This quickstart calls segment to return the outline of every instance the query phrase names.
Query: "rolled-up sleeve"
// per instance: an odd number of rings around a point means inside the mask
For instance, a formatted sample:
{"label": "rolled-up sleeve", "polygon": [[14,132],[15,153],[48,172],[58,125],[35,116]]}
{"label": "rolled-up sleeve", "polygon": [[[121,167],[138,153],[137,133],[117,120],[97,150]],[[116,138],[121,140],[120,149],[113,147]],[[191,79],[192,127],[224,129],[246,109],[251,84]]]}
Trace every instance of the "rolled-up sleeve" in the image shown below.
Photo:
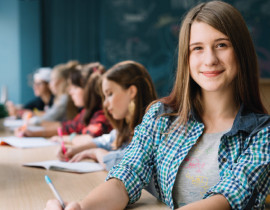
{"label": "rolled-up sleeve", "polygon": [[105,149],[109,151],[113,150],[112,149],[112,144],[114,140],[115,142],[116,134],[117,133],[115,129],[114,129],[108,134],[104,134],[101,136],[94,138],[93,139],[93,144],[94,142],[97,146],[97,147]]}
{"label": "rolled-up sleeve", "polygon": [[158,103],[152,106],[143,118],[142,123],[135,128],[134,136],[131,143],[127,148],[124,156],[121,162],[117,165],[112,168],[109,173],[106,179],[107,181],[111,178],[116,178],[122,181],[125,186],[129,196],[129,203],[133,203],[140,198],[142,188],[146,186],[150,182],[151,174],[152,174],[153,160],[154,143],[153,137],[155,133],[154,129],[157,112],[159,105]]}

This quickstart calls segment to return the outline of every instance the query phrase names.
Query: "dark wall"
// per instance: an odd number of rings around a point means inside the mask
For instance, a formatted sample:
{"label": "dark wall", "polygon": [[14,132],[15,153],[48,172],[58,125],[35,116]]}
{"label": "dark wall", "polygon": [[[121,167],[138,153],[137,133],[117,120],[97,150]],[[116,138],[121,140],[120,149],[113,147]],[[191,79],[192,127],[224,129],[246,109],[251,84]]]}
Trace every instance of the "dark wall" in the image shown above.
{"label": "dark wall", "polygon": [[99,43],[98,45],[99,35],[98,31],[99,25],[99,0],[43,0],[41,9],[42,19],[42,56],[43,54],[42,66],[52,66],[57,64],[66,62],[67,60],[74,59],[84,63],[94,60],[99,60]]}
{"label": "dark wall", "polygon": [[[167,1],[161,0],[90,0],[42,0],[42,15],[43,65],[47,65],[51,66],[72,59],[76,59],[83,63],[98,60],[108,67],[120,61],[130,59],[140,62],[148,68],[160,96],[168,94],[173,83],[175,67],[177,60],[177,40],[180,22],[185,12],[196,4],[203,1],[195,0],[184,1],[174,0]],[[247,23],[254,40],[258,54],[261,68],[261,77],[270,77],[270,20],[270,1],[260,0],[233,0],[227,1],[241,11]]]}

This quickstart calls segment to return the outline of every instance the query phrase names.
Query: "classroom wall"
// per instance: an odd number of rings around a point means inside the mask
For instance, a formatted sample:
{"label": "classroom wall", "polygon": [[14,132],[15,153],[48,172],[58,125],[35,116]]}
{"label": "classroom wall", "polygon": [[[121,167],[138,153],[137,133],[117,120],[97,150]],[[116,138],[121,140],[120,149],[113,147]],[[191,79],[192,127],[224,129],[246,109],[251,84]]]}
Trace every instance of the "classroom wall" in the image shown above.
{"label": "classroom wall", "polygon": [[0,27],[1,31],[0,36],[0,69],[1,73],[0,82],[0,88],[3,86],[7,86],[8,92],[8,98],[17,104],[24,103],[33,97],[32,82],[32,72],[41,65],[41,59],[40,22],[40,0],[34,0],[29,1],[25,0],[0,0]]}
{"label": "classroom wall", "polygon": [[10,0],[8,1],[0,0],[0,31],[1,29],[0,38],[0,76],[0,87],[4,85],[8,86],[8,93],[10,97],[13,101],[17,103],[21,102],[21,92],[19,91],[20,87],[20,82],[21,74],[20,70],[19,35],[19,4],[17,0]]}
{"label": "classroom wall", "polygon": [[[120,60],[132,59],[140,62],[146,66],[152,77],[159,96],[167,95],[172,87],[177,59],[177,41],[181,18],[187,10],[202,0],[147,0],[40,0],[0,0],[0,27],[4,29],[0,36],[1,46],[8,46],[0,49],[0,71],[9,73],[0,76],[0,86],[12,80],[8,86],[9,98],[17,103],[24,103],[32,97],[31,79],[33,71],[40,66],[51,66],[71,60],[77,60],[83,63],[94,61],[99,61],[108,68]],[[259,1],[251,0],[226,0],[240,10],[246,21],[255,43],[260,65],[261,77],[270,79],[270,4],[270,0]]]}
{"label": "classroom wall", "polygon": [[42,54],[41,31],[41,21],[40,0],[19,0],[19,36],[20,38],[19,43],[20,49],[19,53],[20,59],[19,67],[21,76],[20,77],[20,87],[21,93],[20,98],[22,103],[24,103],[31,99],[33,96],[32,81],[33,83],[33,72],[43,64],[41,64],[42,58]]}

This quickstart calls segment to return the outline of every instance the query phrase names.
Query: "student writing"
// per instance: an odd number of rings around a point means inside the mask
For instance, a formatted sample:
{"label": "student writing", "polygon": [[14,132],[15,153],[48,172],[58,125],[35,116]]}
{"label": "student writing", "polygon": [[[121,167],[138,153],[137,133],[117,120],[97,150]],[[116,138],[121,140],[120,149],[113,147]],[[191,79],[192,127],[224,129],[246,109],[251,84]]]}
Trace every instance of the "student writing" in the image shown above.
{"label": "student writing", "polygon": [[58,155],[61,160],[65,160],[67,158],[72,158],[71,161],[79,161],[85,158],[91,158],[103,164],[106,169],[110,169],[113,165],[121,159],[123,152],[128,144],[129,144],[133,134],[135,126],[140,123],[145,112],[146,107],[154,100],[156,99],[156,93],[150,76],[144,66],[136,62],[130,61],[124,61],[117,64],[111,68],[103,75],[101,85],[104,99],[103,103],[105,112],[114,128],[109,134],[105,134],[99,137],[91,139],[81,144],[76,143],[76,146],[70,147],[67,150],[65,156],[60,149]]}
{"label": "student writing", "polygon": [[[53,135],[57,135],[57,128],[61,127],[62,131],[64,135],[63,138],[66,142],[70,142],[70,138],[75,134],[84,134],[96,137],[106,133],[110,132],[111,126],[106,118],[102,108],[102,100],[100,92],[98,88],[98,84],[102,73],[106,71],[102,64],[95,62],[91,63],[79,66],[70,71],[68,82],[69,84],[69,93],[76,107],[80,108],[81,110],[73,119],[60,122],[52,122],[50,121],[43,124],[44,129],[40,131],[36,131],[26,130],[24,133],[25,136],[35,136],[52,137],[51,140],[54,141],[60,141],[59,137]],[[68,135],[73,134],[70,136]]]}

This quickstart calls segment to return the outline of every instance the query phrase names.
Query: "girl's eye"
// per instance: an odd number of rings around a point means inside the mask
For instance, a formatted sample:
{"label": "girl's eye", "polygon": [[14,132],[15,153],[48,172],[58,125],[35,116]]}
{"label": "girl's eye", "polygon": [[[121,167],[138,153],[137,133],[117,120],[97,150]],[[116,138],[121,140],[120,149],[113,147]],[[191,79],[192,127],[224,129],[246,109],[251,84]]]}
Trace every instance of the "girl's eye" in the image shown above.
{"label": "girl's eye", "polygon": [[224,43],[220,43],[216,46],[219,48],[225,47],[228,46]]}
{"label": "girl's eye", "polygon": [[193,51],[198,51],[204,49],[202,47],[198,46],[196,47],[194,47],[190,50]]}

